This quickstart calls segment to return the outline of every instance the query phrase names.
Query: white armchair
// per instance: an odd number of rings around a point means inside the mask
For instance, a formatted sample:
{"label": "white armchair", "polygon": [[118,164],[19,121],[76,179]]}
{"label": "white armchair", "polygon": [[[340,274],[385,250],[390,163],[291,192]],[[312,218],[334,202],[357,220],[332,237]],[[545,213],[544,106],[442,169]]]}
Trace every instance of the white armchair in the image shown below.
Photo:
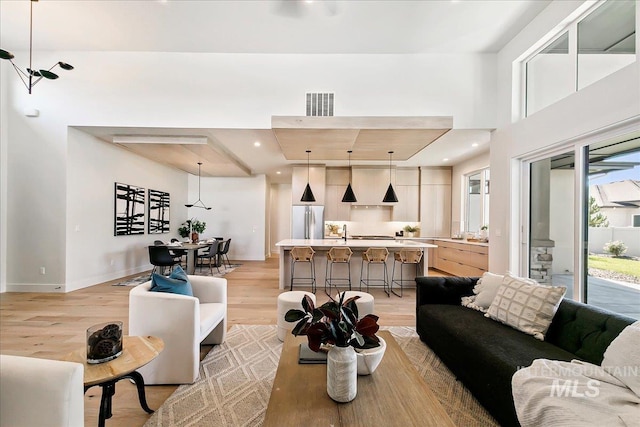
{"label": "white armchair", "polygon": [[84,384],[83,380],[84,370],[83,365],[78,363],[8,355],[0,355],[0,426],[34,426],[75,427],[84,425]]}
{"label": "white armchair", "polygon": [[200,343],[209,344],[221,344],[225,339],[227,327],[227,280],[222,278],[188,275],[189,280],[192,286],[194,297],[176,294],[150,291],[151,285],[150,281],[137,286],[129,292],[129,336],[157,336],[164,341],[165,347],[156,359],[138,370],[143,376],[146,384],[191,384],[199,377],[200,353]]}

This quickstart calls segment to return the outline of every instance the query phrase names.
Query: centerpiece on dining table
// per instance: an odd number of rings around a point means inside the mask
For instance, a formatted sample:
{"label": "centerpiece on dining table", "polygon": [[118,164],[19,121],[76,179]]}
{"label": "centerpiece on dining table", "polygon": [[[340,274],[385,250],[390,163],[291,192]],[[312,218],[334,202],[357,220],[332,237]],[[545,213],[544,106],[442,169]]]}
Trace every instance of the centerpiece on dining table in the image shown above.
{"label": "centerpiece on dining table", "polygon": [[359,296],[351,297],[345,300],[345,293],[341,293],[338,301],[332,298],[319,307],[315,307],[310,297],[305,295],[302,301],[303,310],[291,309],[285,315],[285,320],[289,322],[298,322],[292,331],[293,336],[306,335],[310,349],[317,352],[322,351],[328,351],[327,358],[327,392],[332,399],[338,402],[348,402],[354,399],[357,393],[357,379],[358,367],[355,349],[363,350],[376,348],[381,346],[381,339],[375,335],[379,328],[377,315],[368,314],[359,319],[356,302]]}

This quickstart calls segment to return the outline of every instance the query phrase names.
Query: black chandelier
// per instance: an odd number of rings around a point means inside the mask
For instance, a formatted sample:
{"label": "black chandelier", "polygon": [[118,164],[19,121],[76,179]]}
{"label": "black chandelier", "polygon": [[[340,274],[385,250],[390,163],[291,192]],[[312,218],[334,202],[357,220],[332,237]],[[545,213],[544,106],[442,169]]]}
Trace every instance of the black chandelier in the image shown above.
{"label": "black chandelier", "polygon": [[192,204],[185,204],[186,207],[189,208],[193,207],[202,208],[206,210],[210,210],[213,208],[209,207],[205,207],[207,206],[201,201],[201,182],[200,184],[201,178],[201,168],[202,162],[198,162],[198,200]]}
{"label": "black chandelier", "polygon": [[39,0],[31,0],[30,7],[30,30],[29,53],[29,66],[26,70],[26,72],[19,68],[13,61],[14,55],[6,50],[0,49],[0,59],[9,60],[20,78],[30,94],[32,93],[32,88],[43,78],[51,80],[56,80],[59,76],[51,71],[53,69],[57,66],[65,70],[71,70],[75,69],[72,65],[59,61],[47,70],[43,69],[38,70],[34,70],[32,66],[33,25],[33,3]]}

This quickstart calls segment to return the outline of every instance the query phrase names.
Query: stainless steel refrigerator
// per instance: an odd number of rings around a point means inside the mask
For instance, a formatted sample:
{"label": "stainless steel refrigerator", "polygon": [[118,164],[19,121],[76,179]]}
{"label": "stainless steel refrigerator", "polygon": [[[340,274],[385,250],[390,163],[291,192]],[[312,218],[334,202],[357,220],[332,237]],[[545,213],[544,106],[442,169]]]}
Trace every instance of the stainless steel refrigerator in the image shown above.
{"label": "stainless steel refrigerator", "polygon": [[307,206],[293,206],[292,213],[292,239],[324,239],[324,221],[323,217],[324,213],[324,206]]}

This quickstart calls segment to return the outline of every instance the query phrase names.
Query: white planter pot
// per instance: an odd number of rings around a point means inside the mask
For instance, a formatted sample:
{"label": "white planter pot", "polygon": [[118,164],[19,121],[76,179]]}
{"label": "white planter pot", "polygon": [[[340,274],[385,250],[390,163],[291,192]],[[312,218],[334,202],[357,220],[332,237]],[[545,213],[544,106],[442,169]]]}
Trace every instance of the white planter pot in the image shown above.
{"label": "white planter pot", "polygon": [[380,342],[380,346],[374,348],[361,350],[356,350],[357,364],[357,371],[358,375],[369,375],[373,373],[380,363],[384,355],[386,348],[386,343],[383,338],[379,338]]}
{"label": "white planter pot", "polygon": [[352,346],[342,347],[335,346],[329,350],[327,357],[327,393],[334,401],[341,402],[348,402],[354,399],[357,393],[357,362],[356,353]]}

